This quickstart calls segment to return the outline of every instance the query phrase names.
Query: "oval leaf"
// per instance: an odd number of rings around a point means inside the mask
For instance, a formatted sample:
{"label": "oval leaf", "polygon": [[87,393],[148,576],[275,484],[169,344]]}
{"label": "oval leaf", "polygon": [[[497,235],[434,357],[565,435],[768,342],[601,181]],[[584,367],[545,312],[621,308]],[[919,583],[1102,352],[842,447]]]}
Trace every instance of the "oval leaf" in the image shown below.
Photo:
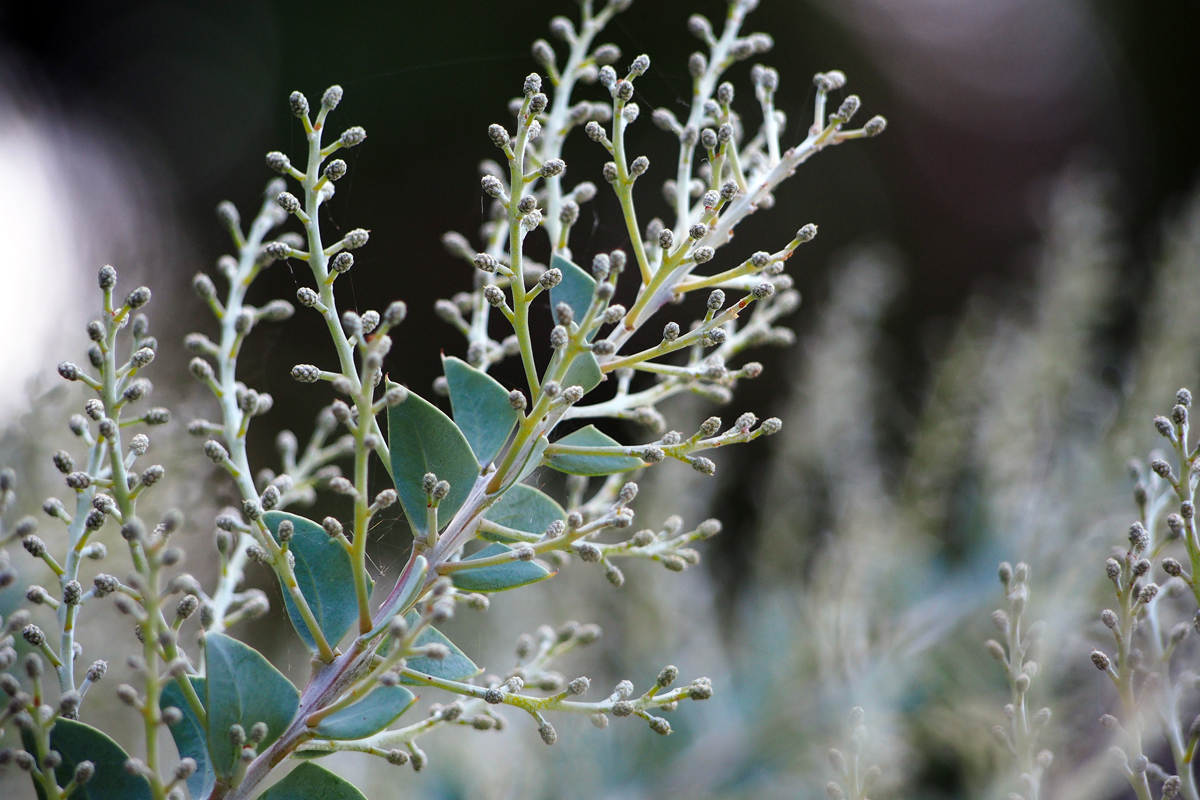
{"label": "oval leaf", "polygon": [[455,424],[460,428],[481,465],[486,466],[494,460],[517,422],[519,412],[509,403],[507,390],[493,378],[458,358],[442,358]]}
{"label": "oval leaf", "polygon": [[[448,648],[449,654],[446,658],[439,660],[421,657],[407,659],[407,668],[417,672],[448,680],[461,681],[479,674],[482,670],[475,665],[473,661],[437,629],[427,625],[415,639],[414,645],[419,646],[437,642]],[[416,624],[419,617],[416,611],[411,611],[405,617],[410,626]],[[420,685],[418,681],[413,681],[402,676],[401,682],[413,685]]]}
{"label": "oval leaf", "polygon": [[561,382],[561,386],[568,387],[578,385],[584,390],[585,394],[596,388],[604,379],[599,363],[591,352],[580,352],[575,355],[566,372]]}
{"label": "oval leaf", "polygon": [[[538,534],[544,533],[548,526],[555,520],[565,520],[567,514],[558,503],[544,493],[533,487],[525,484],[515,484],[495,503],[489,508],[485,515],[486,519],[498,525],[516,530]],[[481,538],[491,538],[492,534],[480,532]]]}
{"label": "oval leaf", "polygon": [[[587,476],[603,476],[633,470],[645,466],[641,459],[630,456],[605,456],[562,454],[556,454],[545,457],[544,463],[559,471],[571,474]],[[610,447],[621,446],[618,442],[600,431],[591,424],[556,441],[555,444],[562,445],[588,447]]]}
{"label": "oval leaf", "polygon": [[[331,537],[317,523],[297,515],[272,510],[264,515],[264,521],[277,542],[279,524],[285,520],[292,521],[294,532],[289,548],[295,557],[294,571],[298,585],[328,643],[334,647],[357,620],[358,612],[351,558],[341,543]],[[290,592],[284,589],[282,593],[287,612],[299,636],[314,653],[317,649],[315,642],[295,605]]]}
{"label": "oval leaf", "polygon": [[[78,763],[85,760],[93,763],[96,771],[90,781],[72,792],[69,800],[153,800],[150,786],[145,777],[130,775],[124,771],[124,764],[130,757],[118,744],[102,732],[83,723],[59,718],[55,723],[50,736],[50,748],[60,754],[62,761],[54,771],[59,786],[66,786],[73,778]],[[36,739],[27,732],[21,731],[23,746],[28,752],[37,754],[40,764],[43,756]],[[34,788],[39,800],[46,800],[46,795],[41,785],[34,780]]]}
{"label": "oval leaf", "polygon": [[405,512],[413,528],[422,533],[427,533],[427,497],[422,486],[423,475],[431,472],[451,484],[450,494],[439,504],[439,525],[448,522],[465,500],[480,472],[474,453],[462,432],[445,414],[410,390],[405,401],[388,409],[390,459],[395,486]]}
{"label": "oval leaf", "polygon": [[401,686],[383,686],[376,689],[367,696],[345,708],[330,715],[320,722],[314,730],[318,737],[339,740],[361,739],[383,730],[410,708],[417,698],[412,692]]}
{"label": "oval leaf", "polygon": [[366,800],[365,796],[354,786],[329,770],[307,761],[299,766],[260,796],[260,800]]}
{"label": "oval leaf", "polygon": [[229,729],[234,724],[239,724],[248,732],[253,724],[260,721],[267,725],[268,735],[259,746],[260,752],[268,747],[292,721],[299,708],[299,691],[256,650],[224,634],[210,633],[205,638],[206,690],[204,705],[208,716],[207,739],[214,770],[221,777],[229,776],[240,755],[230,742]]}
{"label": "oval leaf", "polygon": [[[572,262],[556,254],[551,261],[551,267],[559,269],[562,274],[562,281],[550,290],[550,301],[552,314],[559,303],[565,303],[572,308],[576,322],[581,321],[589,308],[595,292],[596,282],[594,278]],[[594,331],[586,337],[590,340],[595,335]],[[575,385],[564,381],[563,386]]]}
{"label": "oval leaf", "polygon": [[[172,681],[164,685],[160,698],[160,709],[175,707],[182,713],[182,719],[169,729],[180,757],[189,757],[196,761],[197,769],[186,781],[190,795],[194,798],[207,798],[215,784],[216,777],[208,752],[205,728],[190,706],[177,682]],[[198,696],[203,700],[206,695],[206,678],[197,676],[188,676]]]}
{"label": "oval leaf", "polygon": [[428,560],[422,555],[418,555],[414,561],[412,567],[407,574],[402,574],[398,580],[398,585],[389,596],[385,606],[381,606],[380,611],[379,622],[372,631],[368,633],[365,639],[369,640],[380,634],[388,625],[394,615],[414,601],[418,593],[423,587],[428,568]]}
{"label": "oval leaf", "polygon": [[[555,574],[535,561],[514,561],[503,564],[495,564],[489,567],[456,570],[449,575],[456,589],[461,589],[466,592],[501,592],[545,580]],[[478,559],[514,552],[508,545],[496,542],[463,559],[464,563]]]}

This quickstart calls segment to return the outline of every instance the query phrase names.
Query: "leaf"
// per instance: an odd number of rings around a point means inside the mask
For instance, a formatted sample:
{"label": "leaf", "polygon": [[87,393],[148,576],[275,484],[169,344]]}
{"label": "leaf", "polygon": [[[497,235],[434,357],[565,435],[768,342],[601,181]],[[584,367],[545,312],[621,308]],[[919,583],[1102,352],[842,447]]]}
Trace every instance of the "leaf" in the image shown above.
{"label": "leaf", "polygon": [[604,379],[599,363],[591,352],[579,352],[574,357],[561,382],[562,387],[578,385],[584,390],[585,394],[596,388]]}
{"label": "leaf", "polygon": [[519,473],[517,480],[519,482],[523,481],[537,468],[541,465],[543,454],[549,445],[549,441],[543,432],[534,443],[529,457]]}
{"label": "leaf", "polygon": [[[50,748],[60,754],[62,761],[54,771],[59,786],[66,786],[73,778],[77,765],[84,760],[92,762],[95,768],[94,777],[84,786],[78,787],[70,796],[70,800],[152,800],[151,787],[145,777],[126,774],[124,764],[130,757],[119,745],[104,733],[84,723],[59,718],[50,734]],[[38,754],[39,764],[43,756],[37,741],[29,732],[21,731],[23,747],[29,752]],[[43,787],[35,780],[34,787],[39,800],[48,800]]]}
{"label": "leaf", "polygon": [[[317,523],[297,515],[271,510],[264,515],[264,522],[277,541],[279,524],[285,520],[292,521],[294,532],[289,547],[295,558],[294,570],[298,586],[328,643],[334,647],[358,619],[358,609],[354,583],[355,579],[350,555],[339,541],[331,537]],[[318,651],[315,642],[296,606],[290,592],[285,588],[282,593],[288,614],[299,636],[313,652]]]}
{"label": "leaf", "polygon": [[[415,639],[414,646],[421,646],[435,642],[446,646],[450,652],[446,658],[439,660],[422,657],[407,658],[407,667],[414,671],[448,680],[461,681],[479,674],[482,670],[452,642],[434,627],[427,625]],[[405,618],[410,626],[415,624],[419,618],[418,612],[410,611]],[[419,682],[402,677],[400,682],[420,686]]]}
{"label": "leaf", "polygon": [[[635,457],[620,455],[606,456],[563,454],[554,454],[545,457],[544,463],[559,471],[571,474],[590,476],[603,476],[637,469],[644,466],[643,460]],[[591,447],[612,447],[621,446],[618,442],[600,431],[591,424],[556,441],[556,445]]]}
{"label": "leaf", "polygon": [[445,414],[410,390],[405,401],[388,409],[390,455],[395,486],[408,519],[415,530],[427,534],[427,497],[422,486],[423,475],[431,472],[451,484],[450,494],[439,505],[439,525],[448,522],[468,496],[480,472],[474,453],[460,429]]}
{"label": "leaf", "polygon": [[260,796],[259,800],[368,800],[359,790],[347,781],[321,766],[306,761],[299,766]]}
{"label": "leaf", "polygon": [[[479,592],[496,592],[521,587],[550,577],[554,574],[535,561],[526,561],[515,560],[511,562],[473,569],[465,569],[457,570],[450,575],[456,588],[466,591]],[[501,543],[494,543],[465,558],[462,562],[513,552],[513,548]]]}
{"label": "leaf", "polygon": [[[169,728],[180,757],[189,757],[196,761],[197,769],[187,780],[188,791],[193,798],[207,798],[215,784],[216,777],[207,748],[206,732],[200,720],[193,711],[177,682],[171,681],[164,685],[159,704],[161,709],[174,706],[183,714],[181,721]],[[188,676],[199,698],[206,697],[206,678],[197,676]]]}
{"label": "leaf", "polygon": [[299,707],[299,691],[256,650],[224,634],[210,633],[205,638],[206,685],[205,706],[208,719],[207,741],[215,772],[222,777],[229,776],[240,755],[230,742],[229,730],[232,725],[239,724],[248,732],[254,723],[261,721],[267,725],[268,733],[259,748],[261,752],[277,738],[293,720]]}
{"label": "leaf", "polygon": [[388,595],[393,599],[385,606],[381,606],[380,622],[374,628],[364,639],[371,640],[387,627],[393,616],[412,602],[423,587],[428,568],[428,560],[422,555],[418,555],[414,561],[412,569],[405,575],[400,576],[404,581],[403,585]]}
{"label": "leaf", "polygon": [[[552,313],[559,303],[565,303],[572,308],[576,322],[581,322],[592,301],[596,285],[595,279],[582,269],[570,261],[557,254],[551,259],[551,267],[559,269],[563,277],[561,282],[550,290],[550,301]],[[594,337],[595,331],[586,336],[589,341]],[[563,382],[564,386],[574,385]]]}
{"label": "leaf", "polygon": [[[558,503],[544,493],[533,487],[525,484],[515,484],[494,503],[484,515],[487,520],[501,526],[522,531],[539,534],[543,533],[554,520],[565,520],[567,514]],[[489,538],[495,534],[480,532],[481,538]]]}
{"label": "leaf", "polygon": [[525,480],[542,462],[542,456],[549,443],[544,433],[539,435],[529,446],[524,456],[520,456],[525,459],[520,468],[498,491],[502,494],[506,493],[513,486]]}
{"label": "leaf", "polygon": [[509,392],[493,378],[458,358],[444,358],[443,362],[455,424],[459,427],[475,454],[480,465],[486,466],[494,460],[517,422],[519,413],[508,401]]}
{"label": "leaf", "polygon": [[417,698],[412,692],[401,686],[382,686],[355,703],[328,716],[317,725],[314,731],[318,737],[339,740],[361,739],[383,730],[411,707]]}

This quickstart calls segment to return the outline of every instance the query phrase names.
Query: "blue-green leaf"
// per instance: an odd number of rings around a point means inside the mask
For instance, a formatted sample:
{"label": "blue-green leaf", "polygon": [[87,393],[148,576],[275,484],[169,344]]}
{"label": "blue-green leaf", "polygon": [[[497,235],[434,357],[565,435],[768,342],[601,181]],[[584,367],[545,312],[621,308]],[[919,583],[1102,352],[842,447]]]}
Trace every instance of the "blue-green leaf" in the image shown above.
{"label": "blue-green leaf", "polygon": [[[427,625],[415,639],[414,646],[421,646],[432,643],[439,643],[448,648],[449,654],[446,658],[438,660],[423,657],[407,658],[407,667],[413,671],[448,680],[461,681],[479,674],[482,670],[452,642],[434,627]],[[405,618],[411,627],[419,618],[418,612],[410,611]],[[402,677],[401,682],[420,686],[419,682]]]}
{"label": "blue-green leaf", "polygon": [[596,388],[604,379],[602,371],[594,355],[590,352],[579,352],[574,357],[561,382],[562,387],[578,385],[587,393]]}
{"label": "blue-green leaf", "polygon": [[260,796],[259,800],[367,800],[365,796],[353,785],[325,768],[307,761],[299,766]]}
{"label": "blue-green leaf", "polygon": [[[292,521],[294,532],[289,547],[295,558],[295,574],[298,585],[328,643],[335,647],[359,617],[354,582],[354,573],[350,556],[341,543],[327,534],[319,524],[300,516],[278,511],[269,511],[264,516],[264,521],[277,542],[279,524],[285,520]],[[282,593],[287,612],[299,636],[313,652],[317,651],[316,644],[290,594],[285,588]]]}
{"label": "blue-green leaf", "polygon": [[[524,586],[550,577],[554,574],[535,561],[526,561],[515,560],[511,562],[473,569],[460,569],[450,574],[455,587],[461,590],[475,592],[497,592]],[[473,560],[514,552],[513,548],[501,543],[494,543],[463,559],[463,564]]]}
{"label": "blue-green leaf", "polygon": [[468,496],[480,472],[474,453],[462,432],[444,413],[410,390],[405,401],[388,409],[390,455],[395,486],[406,515],[414,529],[427,534],[427,497],[422,486],[423,475],[431,472],[451,484],[450,494],[439,503],[439,525],[448,522]]}
{"label": "blue-green leaf", "polygon": [[[567,514],[558,503],[544,493],[531,486],[524,484],[515,484],[484,514],[486,519],[498,525],[516,530],[539,534],[543,533],[554,520],[565,520]],[[493,539],[499,534],[480,533],[481,538]]]}
{"label": "blue-green leaf", "polygon": [[[175,707],[182,713],[182,720],[169,728],[180,757],[191,757],[197,763],[197,769],[186,781],[190,795],[194,798],[207,798],[215,784],[216,776],[212,766],[207,747],[206,731],[201,721],[194,713],[177,682],[172,681],[164,685],[160,698],[160,708]],[[206,696],[206,678],[191,675],[189,679],[197,695],[202,699]]]}
{"label": "blue-green leaf", "polygon": [[545,434],[540,434],[529,446],[524,456],[524,460],[518,472],[505,483],[499,491],[504,494],[513,486],[525,480],[542,462],[542,456],[549,443]]}
{"label": "blue-green leaf", "polygon": [[422,555],[418,555],[414,561],[412,567],[406,575],[402,574],[403,584],[389,594],[390,600],[380,607],[379,622],[375,627],[365,638],[371,640],[386,628],[394,615],[414,601],[418,593],[423,587],[428,568],[428,560]]}
{"label": "blue-green leaf", "polygon": [[[621,455],[605,456],[566,454],[554,454],[545,457],[544,463],[557,470],[566,473],[587,476],[603,476],[637,469],[644,466],[643,460],[635,457]],[[588,425],[558,440],[553,444],[586,447],[620,447],[618,442],[592,426]]]}
{"label": "blue-green leaf", "polygon": [[412,692],[401,686],[381,686],[364,698],[328,716],[319,723],[314,730],[318,737],[337,740],[351,740],[364,738],[383,730],[410,708],[417,698]]}
{"label": "blue-green leaf", "polygon": [[[596,283],[593,277],[572,262],[556,254],[551,260],[551,267],[559,269],[563,277],[561,282],[550,290],[550,302],[552,311],[560,303],[565,303],[572,308],[576,322],[581,322],[593,299]],[[590,340],[595,335],[594,331],[586,337]],[[565,382],[564,386],[573,385]]]}
{"label": "blue-green leaf", "polygon": [[508,401],[509,392],[493,378],[458,358],[444,356],[443,363],[455,423],[463,433],[481,465],[486,466],[494,460],[517,422],[519,413]]}
{"label": "blue-green leaf", "polygon": [[[58,784],[63,787],[72,780],[78,763],[85,760],[92,762],[96,771],[90,781],[72,792],[69,800],[152,800],[151,786],[143,776],[126,774],[123,766],[130,757],[119,745],[104,733],[81,722],[60,719],[55,722],[50,738],[50,748],[60,754],[62,761],[54,771]],[[28,752],[37,754],[39,764],[44,756],[34,736],[23,730],[21,734],[23,746]],[[48,800],[39,782],[33,781],[38,800]]]}
{"label": "blue-green leaf", "polygon": [[268,732],[260,747],[260,751],[271,744],[293,720],[299,707],[299,691],[256,650],[224,634],[210,632],[205,638],[206,686],[205,707],[208,721],[207,732],[208,748],[217,775],[226,777],[230,775],[240,755],[231,742],[229,732],[232,725],[239,724],[248,732],[256,722],[265,722]]}

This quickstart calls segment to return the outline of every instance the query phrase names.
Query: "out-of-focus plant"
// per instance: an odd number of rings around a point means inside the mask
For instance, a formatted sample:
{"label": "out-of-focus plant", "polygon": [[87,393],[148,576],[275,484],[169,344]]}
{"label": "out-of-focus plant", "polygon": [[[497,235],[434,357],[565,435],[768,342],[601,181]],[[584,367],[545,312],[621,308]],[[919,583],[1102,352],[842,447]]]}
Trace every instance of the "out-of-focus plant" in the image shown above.
{"label": "out-of-focus plant", "polygon": [[863,746],[867,736],[867,730],[864,724],[865,712],[861,707],[855,707],[850,711],[849,720],[850,733],[846,738],[844,746],[846,752],[836,748],[830,749],[828,755],[830,765],[837,775],[838,780],[830,781],[826,786],[826,793],[833,800],[869,800],[868,795],[872,790],[880,775],[881,769],[875,765],[864,767],[861,762]]}
{"label": "out-of-focus plant", "polygon": [[1023,629],[1022,625],[1029,594],[1029,566],[1021,561],[1015,567],[1004,561],[999,568],[999,577],[1005,589],[1007,609],[997,609],[992,616],[993,622],[1004,638],[1003,642],[988,640],[986,644],[989,653],[1003,666],[1011,691],[1012,702],[1004,706],[1004,712],[1009,721],[1007,726],[997,725],[992,729],[997,738],[1015,758],[1021,792],[1017,796],[1030,800],[1039,800],[1042,774],[1052,761],[1052,752],[1038,749],[1038,737],[1051,717],[1050,708],[1042,708],[1031,715],[1026,698],[1038,670],[1037,662],[1026,657],[1046,626],[1035,623]]}
{"label": "out-of-focus plant", "polygon": [[[1129,722],[1108,682],[1097,681],[1087,653],[1114,635],[1097,617],[1114,586],[1094,568],[1124,516],[1124,460],[1150,443],[1154,410],[1172,406],[1173,388],[1200,378],[1200,360],[1181,332],[1190,324],[1177,299],[1200,290],[1200,206],[1193,202],[1164,233],[1166,245],[1138,313],[1137,339],[1114,345],[1111,330],[1122,251],[1104,177],[1074,167],[1057,180],[1042,209],[1045,228],[1034,291],[1015,298],[991,290],[974,298],[938,349],[916,419],[890,414],[901,387],[890,385],[883,318],[897,275],[886,253],[862,253],[834,275],[831,299],[804,345],[803,368],[783,417],[800,420],[771,441],[775,451],[767,466],[754,577],[734,616],[731,658],[742,726],[720,743],[742,760],[724,765],[726,773],[748,776],[762,762],[760,783],[709,784],[695,796],[788,797],[788,785],[803,784],[815,796],[825,782],[818,761],[839,708],[858,702],[875,721],[885,793],[978,798],[1040,797],[1085,798],[1136,796],[1120,766],[1142,767],[1151,796],[1183,789],[1191,774],[1189,721],[1197,710],[1191,635],[1175,643],[1196,611],[1188,551],[1166,522],[1170,504],[1182,504],[1174,485],[1147,466],[1138,467],[1136,494],[1155,554],[1148,561],[1175,556],[1154,602],[1139,607],[1129,661],[1136,711]],[[998,557],[1018,555],[1044,577],[1029,594],[1030,570],[1011,567],[999,640],[983,649]],[[1120,365],[1120,392],[1099,379],[1097,363]],[[1013,705],[1001,736],[990,735],[1001,703]],[[766,679],[756,655],[769,644],[777,660]],[[1140,749],[1127,755],[1130,726],[1142,732]],[[988,650],[1002,658],[1003,672],[988,668]],[[1157,662],[1151,630],[1171,662]],[[1026,723],[1020,725],[1017,691],[1024,696]],[[1026,668],[1036,639],[1036,672]],[[1176,483],[1183,468],[1177,458],[1170,467]],[[1129,545],[1112,554],[1123,562]]]}
{"label": "out-of-focus plant", "polygon": [[[739,254],[726,268],[702,275],[749,214],[773,204],[773,193],[805,160],[828,146],[882,132],[882,117],[849,130],[860,103],[851,95],[829,114],[827,96],[846,82],[840,71],[817,74],[815,119],[800,145],[780,147],[785,116],[773,107],[779,75],[761,64],[751,72],[762,123],[752,136],[722,75],[730,65],[770,50],[771,37],[741,32],[754,0],[732,1],[720,34],[698,15],[688,25],[708,50],[690,57],[693,99],[686,121],[661,108],[652,118],[681,142],[676,172],[664,187],[674,210],[673,222],[638,220],[633,187],[650,169],[646,156],[633,157],[628,131],[640,114],[633,88],[651,62],[641,54],[619,75],[620,49],[594,40],[629,0],[613,0],[597,11],[585,0],[579,25],[556,17],[550,30],[568,46],[565,60],[539,39],[532,52],[554,88],[549,96],[538,73],[529,75],[513,108],[516,129],[494,124],[488,134],[507,164],[484,162],[482,188],[494,201],[479,253],[454,233],[445,242],[477,269],[475,291],[438,303],[437,312],[467,336],[466,360],[446,357],[443,383],[454,417],[382,373],[407,307],[400,301],[360,313],[339,309],[335,288],[370,235],[359,228],[326,245],[319,217],[349,167],[336,153],[364,142],[364,129],[351,127],[327,143],[326,123],[344,95],[337,85],[325,91],[315,115],[301,92],[289,99],[308,141],[302,165],[280,152],[268,153],[267,165],[300,186],[294,194],[277,178],[247,227],[231,203],[218,208],[236,249],[217,264],[226,287],[199,273],[193,286],[219,322],[220,336],[188,335],[192,374],[219,402],[218,418],[189,423],[208,457],[231,477],[242,504],[216,517],[219,578],[209,588],[178,568],[185,554],[173,538],[184,522],[177,511],[148,526],[137,502],[167,476],[162,466],[140,466],[151,439],[128,428],[168,422],[166,409],[130,412],[153,388],[142,374],[163,349],[149,332],[145,286],[118,300],[115,269],[99,271],[104,313],[89,325],[88,367],[62,362],[58,372],[97,394],[70,423],[87,455],[54,454],[74,501],[47,500],[43,510],[68,528],[66,552],[54,554],[25,519],[10,534],[54,574],[56,588],[29,587],[28,601],[56,612],[51,634],[24,610],[10,614],[0,652],[6,670],[17,662],[16,633],[32,651],[21,661],[26,683],[6,671],[5,760],[30,773],[40,797],[247,799],[289,757],[313,759],[338,751],[360,751],[420,769],[428,759],[415,740],[434,727],[500,728],[502,704],[526,712],[547,745],[557,740],[552,713],[588,714],[602,728],[610,718],[638,717],[662,735],[672,728],[657,712],[713,696],[706,677],[679,684],[677,668],[666,666],[644,692],[625,679],[592,702],[588,677],[567,680],[553,669],[556,658],[600,636],[593,624],[541,629],[518,647],[519,663],[506,677],[484,676],[469,656],[436,629],[462,606],[486,611],[489,594],[551,578],[553,565],[572,558],[599,564],[616,587],[625,582],[619,559],[648,559],[679,572],[700,559],[692,545],[720,532],[715,519],[688,528],[679,515],[631,534],[637,488],[628,475],[671,457],[711,476],[710,450],[780,431],[781,421],[742,413],[731,427],[711,416],[691,435],[669,430],[656,404],[683,391],[726,402],[738,380],[762,373],[756,362],[730,366],[748,347],[793,339],[773,324],[799,302],[784,264],[817,230],[809,224],[776,249]],[[246,294],[261,272],[282,259],[308,263],[312,280],[295,298],[324,319],[333,347],[327,365],[297,364],[291,374],[301,385],[327,382],[339,398],[322,411],[305,447],[286,430],[279,437],[280,468],[254,471],[247,452],[247,429],[274,401],[238,378],[238,357],[257,325],[287,321],[296,308],[282,299],[251,307]],[[141,648],[126,659],[138,685],[121,684],[116,694],[141,716],[146,750],[136,759],[80,716],[85,696],[108,668],[97,659],[80,682],[75,635],[92,603],[108,595],[135,623]],[[563,140],[577,126],[610,153],[602,175],[618,196],[631,248],[593,255],[587,271],[573,263],[569,234],[595,184],[564,185]],[[241,587],[249,564],[262,564],[278,578],[288,617],[312,655],[309,681],[298,689],[252,646],[227,635],[230,626],[268,611],[264,593]],[[413,535],[410,557],[396,575],[371,575],[366,547],[381,512],[399,503]],[[362,797],[353,784],[308,760],[261,795],[273,799]],[[635,336],[668,304],[696,291],[708,294],[704,315],[689,324],[667,321],[656,344],[635,349]],[[123,580],[104,572],[87,579],[85,563],[108,556],[101,533],[111,520],[120,528],[131,570]],[[634,418],[653,430],[654,440],[624,445],[590,424],[560,436],[563,422]],[[443,690],[454,699],[420,722],[393,727],[415,700],[411,685]],[[341,498],[345,516],[315,521],[286,510],[311,503],[320,489]],[[564,504],[523,481],[542,466],[570,475]],[[535,346],[530,320],[545,294],[554,320],[548,356]],[[505,356],[519,359],[527,387],[507,390],[486,371]],[[550,265],[527,257],[526,240],[541,227],[550,235]],[[170,766],[158,747],[160,725],[169,729],[182,760]],[[371,494],[371,467],[378,461],[395,487]],[[629,309],[613,302],[621,277],[637,286]],[[577,87],[598,82],[604,102],[574,99]],[[856,797],[866,797],[857,766],[843,774]],[[199,619],[198,647],[184,646],[187,620]],[[583,402],[600,387],[613,387],[606,399]],[[4,500],[11,500],[13,477],[4,475]],[[280,230],[294,216],[303,233]],[[48,693],[47,662],[59,687]],[[390,583],[373,602],[375,581]]]}

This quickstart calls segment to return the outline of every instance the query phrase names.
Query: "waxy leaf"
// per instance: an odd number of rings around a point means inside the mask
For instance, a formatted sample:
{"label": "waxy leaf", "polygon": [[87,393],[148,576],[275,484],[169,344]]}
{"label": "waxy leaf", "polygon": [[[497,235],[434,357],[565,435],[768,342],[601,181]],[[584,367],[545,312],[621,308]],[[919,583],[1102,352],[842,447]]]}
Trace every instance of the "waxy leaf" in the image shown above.
{"label": "waxy leaf", "polygon": [[[207,798],[215,784],[216,776],[208,753],[206,731],[201,721],[194,713],[177,682],[171,681],[164,685],[160,698],[160,709],[175,707],[182,713],[182,719],[169,729],[180,757],[189,757],[196,761],[197,769],[186,781],[190,795],[194,798]],[[189,680],[202,702],[206,695],[206,678],[189,675]]]}
{"label": "waxy leaf", "polygon": [[[526,561],[514,560],[509,562],[475,569],[462,569],[451,572],[451,578],[456,588],[471,592],[498,592],[527,585],[550,577],[554,574],[535,561]],[[494,543],[463,559],[463,563],[513,552],[513,548],[501,543]]]}
{"label": "waxy leaf", "polygon": [[367,800],[365,796],[354,786],[332,772],[316,764],[307,761],[299,766],[260,796],[259,800]]}
{"label": "waxy leaf", "polygon": [[[268,511],[263,520],[277,542],[280,522],[289,520],[295,529],[288,547],[295,558],[294,571],[298,585],[330,647],[336,646],[358,618],[358,612],[353,569],[350,555],[339,541],[329,536],[320,525],[303,517],[279,511]],[[288,614],[299,636],[313,652],[317,651],[316,643],[297,609],[290,592],[283,588],[282,594]]]}
{"label": "waxy leaf", "polygon": [[268,747],[286,728],[296,715],[299,704],[299,691],[256,650],[224,634],[210,632],[205,638],[206,692],[204,704],[208,720],[207,732],[208,748],[216,775],[228,777],[240,757],[240,751],[234,748],[229,733],[232,724],[240,724],[247,733],[256,722],[265,722],[268,734],[259,747],[260,752]]}
{"label": "waxy leaf", "polygon": [[486,466],[494,460],[517,422],[519,413],[509,402],[509,392],[493,378],[458,358],[442,358],[455,423],[463,433],[481,465]]}
{"label": "waxy leaf", "polygon": [[523,456],[518,457],[524,459],[519,470],[503,484],[498,492],[505,493],[513,486],[523,481],[537,468],[542,465],[542,456],[549,443],[544,433],[540,434],[528,447]]}
{"label": "waxy leaf", "polygon": [[562,387],[578,385],[587,393],[596,388],[604,379],[599,363],[591,352],[580,352],[575,355],[561,382]]}
{"label": "waxy leaf", "polygon": [[393,477],[402,506],[413,528],[422,533],[427,533],[427,497],[422,485],[424,475],[431,472],[451,484],[450,494],[439,503],[439,526],[446,524],[466,499],[480,473],[480,469],[470,445],[458,427],[440,410],[410,391],[405,401],[388,409],[389,443]]}
{"label": "waxy leaf", "polygon": [[[644,466],[644,462],[636,457],[621,455],[581,455],[560,453],[545,456],[544,463],[559,471],[571,474],[587,476],[603,476],[637,469]],[[586,447],[618,447],[620,444],[591,425],[589,425],[558,440],[553,444]]]}
{"label": "waxy leaf", "polygon": [[415,559],[411,568],[407,574],[401,576],[403,582],[398,589],[389,594],[390,600],[386,601],[386,605],[380,607],[379,623],[375,627],[365,638],[372,639],[384,630],[390,623],[393,616],[412,602],[423,587],[428,568],[428,560],[422,555],[418,555]]}
{"label": "waxy leaf", "polygon": [[317,725],[314,731],[320,738],[339,740],[351,740],[364,738],[383,730],[410,708],[417,698],[412,692],[401,686],[381,686],[362,699],[328,716]]}
{"label": "waxy leaf", "polygon": [[[559,269],[563,277],[561,282],[550,290],[550,301],[552,313],[559,303],[565,303],[572,308],[576,323],[580,323],[590,306],[595,292],[596,282],[594,278],[575,264],[559,255],[554,255],[550,267]],[[595,335],[594,331],[586,337],[590,340]],[[574,385],[563,382],[564,386]]]}
{"label": "waxy leaf", "polygon": [[[484,514],[487,520],[503,527],[541,535],[554,520],[565,520],[567,514],[558,503],[544,493],[531,486],[524,484],[515,484]],[[481,531],[479,537],[495,541],[509,541],[501,538],[502,534]]]}
{"label": "waxy leaf", "polygon": [[[95,768],[95,773],[90,781],[72,792],[69,800],[152,800],[151,786],[143,776],[126,774],[124,765],[129,756],[119,745],[104,733],[83,723],[59,718],[55,723],[50,738],[50,748],[60,754],[62,761],[54,771],[59,786],[65,786],[73,779],[77,765],[82,761],[91,761]],[[28,732],[23,730],[21,736],[24,749],[37,755],[39,763],[45,754],[41,753],[37,740]],[[35,793],[40,800],[48,800],[43,787],[34,780]]]}
{"label": "waxy leaf", "polygon": [[[439,631],[431,626],[426,626],[415,640],[413,645],[420,646],[432,643],[439,643],[448,648],[449,654],[446,658],[439,660],[422,657],[407,658],[407,668],[428,675],[448,680],[461,681],[479,674],[481,671],[470,658]],[[410,626],[415,625],[419,617],[418,612],[410,611],[405,618]],[[407,679],[402,676],[400,681],[412,685],[420,685],[418,681]]]}

